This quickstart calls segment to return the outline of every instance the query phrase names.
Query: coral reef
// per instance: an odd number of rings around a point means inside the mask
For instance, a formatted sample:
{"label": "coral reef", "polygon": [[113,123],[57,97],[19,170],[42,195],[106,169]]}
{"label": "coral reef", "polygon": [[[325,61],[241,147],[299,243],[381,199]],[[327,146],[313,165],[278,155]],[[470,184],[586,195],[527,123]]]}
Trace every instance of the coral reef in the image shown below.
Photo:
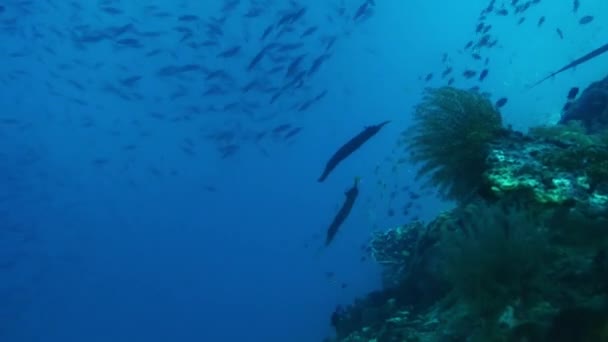
{"label": "coral reef", "polygon": [[452,87],[428,88],[422,102],[416,107],[414,117],[414,125],[409,131],[405,133],[407,149],[413,162],[422,164],[418,176],[429,176],[428,184],[437,187],[441,195],[446,199],[459,200],[466,199],[476,187],[484,170],[488,144],[500,136],[502,129],[502,122],[500,114],[486,97],[476,92],[461,90]]}
{"label": "coral reef", "polygon": [[591,132],[596,132],[604,130],[608,128],[608,75],[603,79],[593,83],[582,92],[581,96],[568,107],[560,119],[560,123],[567,123],[571,121],[579,121]]}
{"label": "coral reef", "polygon": [[530,302],[544,287],[543,271],[547,266],[551,254],[548,246],[547,235],[543,233],[544,227],[528,216],[526,211],[496,206],[490,207],[480,204],[468,209],[461,219],[467,225],[458,225],[456,231],[444,238],[441,275],[448,283],[451,293],[447,301],[457,298],[467,303],[469,313],[476,316],[490,317],[495,320],[504,308],[513,301]]}
{"label": "coral reef", "polygon": [[[515,133],[510,134],[492,145],[487,160],[487,168],[483,176],[484,184],[481,191],[485,196],[504,197],[510,195],[545,204],[569,205],[589,213],[602,213],[608,204],[608,144],[602,135],[588,135],[578,130],[578,126],[556,126],[551,128],[544,127],[531,130],[530,135],[526,136]],[[547,132],[554,132],[553,137],[548,137]]]}
{"label": "coral reef", "polygon": [[[608,341],[608,135],[601,130],[590,131],[585,123],[572,121],[554,126],[538,127],[525,134],[501,128],[498,113],[477,95],[450,88],[430,91],[417,112],[416,126],[419,131],[409,143],[415,151],[415,160],[423,163],[422,174],[429,173],[431,181],[447,198],[461,199],[466,195],[467,201],[457,201],[455,208],[438,216],[429,223],[413,222],[373,234],[370,243],[371,255],[384,269],[383,289],[372,293],[348,306],[336,309],[331,320],[337,334],[327,341],[351,342],[358,341],[388,342],[393,341],[488,341],[492,342],[555,341]],[[476,164],[475,181],[461,175]],[[463,165],[450,157],[449,153],[461,156]],[[455,127],[472,130],[468,133],[454,131]],[[455,151],[466,146],[474,153]],[[449,138],[456,142],[454,148],[448,145]],[[492,121],[482,123],[481,116]],[[461,110],[476,111],[469,115]]]}

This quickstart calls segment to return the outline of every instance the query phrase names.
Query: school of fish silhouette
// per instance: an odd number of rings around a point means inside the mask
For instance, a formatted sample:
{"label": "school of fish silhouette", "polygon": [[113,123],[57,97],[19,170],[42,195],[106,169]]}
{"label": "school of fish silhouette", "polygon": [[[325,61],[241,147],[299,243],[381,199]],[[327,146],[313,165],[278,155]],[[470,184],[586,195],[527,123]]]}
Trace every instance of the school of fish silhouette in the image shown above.
{"label": "school of fish silhouette", "polygon": [[[322,174],[317,181],[322,183],[336,167],[344,160],[357,150],[370,139],[378,133],[386,124],[390,123],[390,121],[385,121],[375,125],[365,127],[364,130],[349,140],[336,151],[328,161]],[[355,177],[353,186],[344,193],[346,197],[340,209],[334,218],[327,231],[325,246],[330,245],[341,226],[350,213],[359,193],[358,189],[359,177]]]}

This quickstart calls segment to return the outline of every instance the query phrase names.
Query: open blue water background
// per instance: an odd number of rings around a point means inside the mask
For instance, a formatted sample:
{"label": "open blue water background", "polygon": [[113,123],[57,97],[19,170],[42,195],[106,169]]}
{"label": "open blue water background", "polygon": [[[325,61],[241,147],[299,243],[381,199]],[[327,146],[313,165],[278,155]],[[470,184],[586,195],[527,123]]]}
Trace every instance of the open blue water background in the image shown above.
{"label": "open blue water background", "polygon": [[[0,0],[0,38],[0,341],[319,341],[333,333],[328,320],[336,305],[344,305],[381,285],[379,268],[369,260],[361,261],[361,248],[373,230],[407,222],[413,217],[388,216],[390,189],[407,185],[417,189],[414,166],[394,162],[406,152],[396,145],[425,86],[443,86],[441,56],[446,53],[459,73],[473,63],[462,47],[472,38],[478,16],[488,1],[406,0],[376,0],[367,18],[352,20],[364,0],[306,1],[235,1],[235,9],[222,12],[228,1],[155,1],[121,1]],[[581,0],[579,12],[573,15],[570,1],[543,1],[526,12],[527,22],[518,26],[513,16],[488,18],[499,44],[487,52],[490,73],[480,89],[510,100],[502,110],[506,122],[519,129],[556,120],[570,86],[584,87],[608,73],[608,56],[601,57],[528,91],[525,86],[607,42],[608,1]],[[286,65],[302,53],[307,64],[327,51],[329,56],[318,72],[305,79],[301,89],[287,92],[270,104],[271,93],[253,91],[244,95],[239,88],[256,77],[275,88],[285,84],[284,72],[269,74],[272,65]],[[286,53],[287,61],[266,61],[250,72],[246,66],[264,44],[258,40],[265,28],[303,7],[307,13],[277,42],[302,44],[295,53]],[[316,181],[327,159],[338,147],[365,126],[388,120],[393,121],[320,184]],[[361,177],[360,198],[332,245],[322,251],[325,231],[355,176]],[[202,95],[214,81],[202,73],[160,77],[157,70],[170,65],[187,64],[228,72],[232,80],[220,82],[224,95]],[[426,221],[448,206],[432,193],[421,189],[413,214]],[[119,38],[81,43],[84,34],[129,24],[132,31]],[[224,16],[223,35],[215,37],[218,46],[189,46],[208,40],[205,24]],[[302,130],[291,139],[273,136],[272,130],[285,123]],[[326,90],[326,96],[305,110],[296,110],[302,102]],[[217,58],[217,53],[236,45],[242,48],[234,58]],[[134,87],[120,87],[119,80],[135,75],[142,77]],[[136,36],[140,47],[122,46],[116,40]],[[311,38],[299,38],[299,32],[310,26],[318,26]],[[577,21],[583,14],[595,15],[592,23],[582,26]],[[458,79],[454,85],[467,88],[478,83]],[[198,22],[179,21],[179,15],[196,15]],[[260,15],[244,17],[251,7],[260,9]],[[191,27],[193,36],[185,37],[179,27]],[[547,17],[542,28],[535,25],[540,16]],[[429,83],[422,79],[431,71],[436,75]],[[134,33],[161,32],[145,38]],[[159,54],[148,58],[145,53],[159,49]],[[554,31],[559,27],[565,34],[562,40]],[[224,157],[227,146],[237,151]],[[327,38],[336,42],[326,51]]]}

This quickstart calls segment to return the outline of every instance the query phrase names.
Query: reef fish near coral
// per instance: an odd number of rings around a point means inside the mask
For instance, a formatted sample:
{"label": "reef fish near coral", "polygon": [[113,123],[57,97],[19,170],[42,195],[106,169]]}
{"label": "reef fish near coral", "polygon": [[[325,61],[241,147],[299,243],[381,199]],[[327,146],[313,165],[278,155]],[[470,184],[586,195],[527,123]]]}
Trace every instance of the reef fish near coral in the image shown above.
{"label": "reef fish near coral", "polygon": [[571,106],[577,95],[578,95],[579,89],[578,87],[572,87],[569,91],[567,97],[567,103],[564,105],[563,110],[564,112],[570,109]]}
{"label": "reef fish near coral", "polygon": [[568,100],[574,100],[576,97],[579,91],[579,88],[577,87],[572,87],[569,91],[567,97]]}
{"label": "reef fish near coral", "polygon": [[358,149],[367,141],[376,134],[382,127],[391,121],[385,121],[379,124],[366,127],[364,130],[350,140],[337,150],[327,163],[324,170],[322,174],[318,180],[318,182],[323,182],[333,170],[337,165]]}
{"label": "reef fish near coral", "polygon": [[531,89],[542,83],[548,79],[562,72],[575,67],[592,59],[608,51],[608,44],[606,44],[577,59],[558,70],[550,74],[546,77],[537,82],[530,86]]}
{"label": "reef fish near coral", "polygon": [[325,246],[328,246],[333,240],[340,227],[348,216],[353,206],[358,195],[358,188],[359,178],[357,177],[354,181],[354,185],[348,190],[345,193],[346,198],[343,204],[338,213],[337,213],[327,231]]}
{"label": "reef fish near coral", "polygon": [[495,104],[496,108],[502,108],[508,101],[508,99],[504,97],[497,100]]}

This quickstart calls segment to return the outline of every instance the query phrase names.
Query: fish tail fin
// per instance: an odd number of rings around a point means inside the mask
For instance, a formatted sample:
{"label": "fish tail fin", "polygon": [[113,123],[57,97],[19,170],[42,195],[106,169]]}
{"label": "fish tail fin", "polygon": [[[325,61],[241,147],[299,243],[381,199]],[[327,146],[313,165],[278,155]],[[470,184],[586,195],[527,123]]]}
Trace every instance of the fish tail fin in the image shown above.
{"label": "fish tail fin", "polygon": [[556,75],[556,73],[551,73],[551,74],[540,80],[535,83],[532,84],[528,86],[528,90],[532,89],[549,79]]}

